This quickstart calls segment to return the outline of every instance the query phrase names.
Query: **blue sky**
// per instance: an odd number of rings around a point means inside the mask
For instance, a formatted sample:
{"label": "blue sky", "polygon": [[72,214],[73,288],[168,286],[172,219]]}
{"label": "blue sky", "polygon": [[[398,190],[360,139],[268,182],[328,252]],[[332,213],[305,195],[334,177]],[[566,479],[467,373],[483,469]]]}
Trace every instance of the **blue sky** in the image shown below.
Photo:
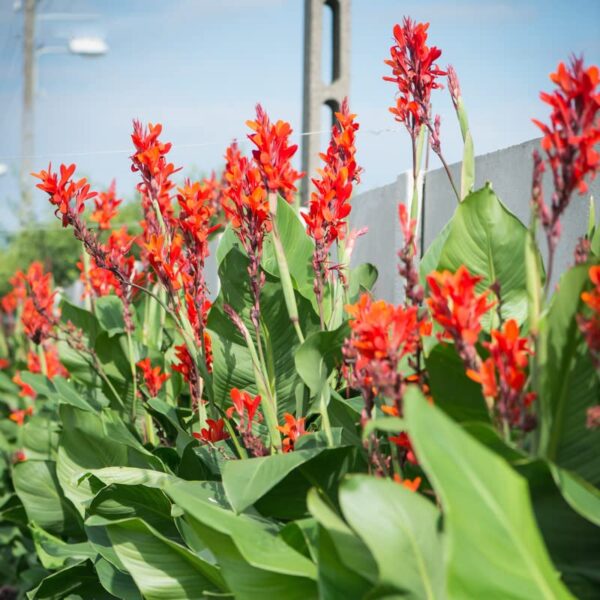
{"label": "blue sky", "polygon": [[[52,163],[73,162],[101,188],[116,176],[118,189],[128,197],[136,181],[128,165],[129,137],[132,117],[164,123],[164,138],[173,142],[172,161],[187,168],[206,171],[220,167],[223,151],[232,138],[243,138],[256,101],[262,102],[272,117],[289,120],[297,133],[301,130],[303,0],[39,0],[38,13],[54,15],[37,20],[37,44],[58,46],[74,35],[103,35],[111,48],[105,58],[87,59],[62,53],[40,56],[36,110],[36,169]],[[352,56],[350,102],[362,126],[357,139],[360,163],[365,168],[361,190],[388,183],[411,165],[408,138],[387,111],[394,98],[393,85],[382,81],[393,25],[407,15],[430,22],[430,42],[443,50],[441,65],[453,64],[459,73],[477,153],[484,153],[524,141],[538,135],[530,120],[534,116],[546,118],[547,111],[537,98],[540,90],[549,88],[548,74],[573,52],[584,53],[587,63],[600,63],[600,0],[419,0],[352,0]],[[10,173],[0,178],[1,229],[16,228],[14,204],[17,198],[16,176],[20,151],[21,49],[22,13],[13,9],[12,0],[1,0],[0,11],[0,162],[8,165]],[[449,162],[460,158],[460,136],[447,92],[434,93],[434,110],[442,115],[443,147]],[[38,217],[49,215],[48,206],[38,197]]]}

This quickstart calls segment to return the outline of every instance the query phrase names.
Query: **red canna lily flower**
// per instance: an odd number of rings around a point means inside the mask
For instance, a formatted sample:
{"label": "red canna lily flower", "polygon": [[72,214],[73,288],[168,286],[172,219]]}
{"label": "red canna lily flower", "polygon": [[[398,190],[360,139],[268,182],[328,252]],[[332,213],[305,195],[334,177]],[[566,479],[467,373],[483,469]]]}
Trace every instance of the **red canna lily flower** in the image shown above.
{"label": "red canna lily flower", "polygon": [[581,294],[581,298],[590,310],[591,314],[588,318],[582,314],[578,315],[577,319],[580,329],[583,334],[591,356],[596,367],[600,369],[600,265],[590,266],[589,273],[589,277],[594,286],[591,291],[586,291]]}
{"label": "red canna lily flower", "polygon": [[256,110],[256,120],[250,120],[245,123],[255,132],[247,136],[256,148],[252,153],[255,162],[261,175],[262,180],[268,192],[280,193],[288,202],[292,202],[296,191],[295,182],[303,176],[293,169],[290,162],[297,150],[297,145],[290,145],[289,140],[292,130],[289,123],[280,120],[273,124],[261,105],[257,103]]}
{"label": "red canna lily flower", "polygon": [[501,330],[491,330],[492,342],[483,342],[489,353],[489,358],[483,361],[478,369],[468,369],[467,374],[470,378],[482,385],[484,395],[493,399],[495,408],[504,422],[514,427],[518,427],[529,432],[535,425],[535,419],[527,410],[535,398],[535,394],[526,392],[528,360],[532,352],[528,344],[528,338],[519,336],[519,327],[515,319],[509,319],[504,324]]}
{"label": "red canna lily flower", "polygon": [[189,383],[191,382],[192,375],[195,371],[192,358],[185,344],[183,344],[175,347],[176,356],[179,362],[173,365],[172,369],[182,374],[183,378]]}
{"label": "red canna lily flower", "polygon": [[48,338],[54,325],[54,307],[56,292],[52,290],[51,283],[52,273],[44,274],[42,264],[36,261],[30,265],[25,278],[30,295],[25,298],[21,319],[25,333],[34,344],[39,344]]}
{"label": "red canna lily flower", "polygon": [[163,385],[170,377],[170,375],[166,373],[161,373],[161,369],[160,366],[152,367],[151,362],[149,358],[145,358],[137,363],[138,368],[142,371],[143,376],[143,380],[151,397],[153,398],[157,397]]}
{"label": "red canna lily flower", "polygon": [[24,300],[27,294],[26,285],[26,277],[24,273],[19,270],[8,280],[12,288],[0,301],[0,305],[3,311],[7,314],[11,314],[15,312],[18,306],[20,306]]}
{"label": "red canna lily flower", "polygon": [[587,416],[586,421],[586,427],[589,429],[595,429],[600,428],[600,405],[596,405],[588,408],[586,415]]}
{"label": "red canna lily flower", "polygon": [[384,62],[392,68],[392,76],[384,76],[384,80],[396,83],[398,90],[396,106],[390,108],[390,112],[395,115],[395,119],[406,126],[412,138],[416,139],[420,126],[430,121],[429,108],[432,90],[441,88],[438,78],[447,74],[434,63],[441,55],[441,50],[434,46],[428,48],[427,41],[429,23],[418,23],[405,16],[402,25],[396,24],[393,30],[395,42],[390,49],[390,58]]}
{"label": "red canna lily flower", "polygon": [[33,413],[33,407],[28,407],[27,409],[21,410],[15,410],[11,412],[9,418],[13,421],[19,426],[23,426],[26,416],[31,416]]}
{"label": "red canna lily flower", "polygon": [[0,358],[0,370],[2,370],[7,369],[10,365],[11,364],[9,360],[4,358]]}
{"label": "red canna lily flower", "polygon": [[61,214],[63,227],[71,224],[74,215],[80,215],[84,210],[84,205],[85,201],[96,196],[96,192],[90,192],[90,186],[85,178],[75,182],[71,178],[75,171],[77,165],[73,164],[67,166],[63,164],[60,167],[60,179],[57,173],[52,173],[52,168],[50,163],[47,171],[42,170],[40,173],[31,174],[43,182],[35,186],[50,195],[50,203],[56,206],[56,214]]}
{"label": "red canna lily flower", "polygon": [[[248,392],[233,388],[230,392],[230,396],[234,405],[226,411],[230,419],[235,411],[239,418],[239,429],[250,433],[254,418],[257,414],[257,411],[261,401],[261,396],[258,395],[253,398]],[[260,414],[258,416],[260,420]]]}
{"label": "red canna lily flower", "polygon": [[476,287],[483,279],[479,276],[472,276],[463,264],[454,274],[449,271],[434,272],[427,276],[427,281],[429,288],[429,295],[427,302],[433,319],[441,325],[444,331],[440,337],[453,340],[459,355],[470,368],[474,368],[476,355],[474,346],[482,329],[481,317],[494,306],[494,302],[489,300],[487,291],[480,294],[476,293]]}
{"label": "red canna lily flower", "polygon": [[106,192],[100,192],[94,199],[95,207],[96,209],[90,217],[92,221],[96,222],[101,230],[109,230],[111,227],[111,221],[118,215],[118,207],[122,202],[122,200],[116,197],[116,182],[114,179]]}
{"label": "red canna lily flower", "polygon": [[224,429],[225,423],[223,419],[214,420],[212,419],[206,419],[208,428],[202,428],[200,433],[194,432],[193,435],[195,438],[200,440],[204,443],[215,443],[219,441],[227,439],[230,437],[227,431]]}
{"label": "red canna lily flower", "polygon": [[405,455],[406,460],[412,464],[417,464],[417,462],[412,445],[412,444],[408,435],[406,432],[402,432],[397,436],[390,436],[389,441],[395,444],[400,448],[405,450]]}
{"label": "red canna lily flower", "polygon": [[419,332],[420,326],[417,306],[395,306],[382,300],[373,301],[368,294],[363,294],[357,304],[346,306],[346,310],[351,316],[349,323],[352,335],[346,340],[344,351],[346,362],[352,366],[349,372],[351,384],[362,390],[366,405],[363,419],[369,419],[375,396],[379,394],[393,400],[396,410],[400,413],[400,400],[402,395],[403,377],[399,370],[399,365],[402,358],[415,352],[419,343]]}
{"label": "red canna lily flower", "polygon": [[350,113],[347,97],[342,104],[341,110],[335,114],[337,121],[332,128],[330,143],[326,153],[320,155],[325,164],[319,171],[320,177],[312,180],[317,190],[311,194],[308,214],[301,213],[307,224],[307,231],[314,240],[322,245],[324,253],[328,251],[332,243],[345,238],[347,225],[346,219],[351,210],[349,202],[354,184],[360,181],[359,176],[361,169],[356,163],[355,133],[360,127],[355,121],[356,115]]}
{"label": "red canna lily flower", "polygon": [[553,176],[554,192],[550,207],[545,203],[541,185],[541,177],[544,170],[544,163],[538,153],[534,151],[534,171],[532,191],[532,203],[538,214],[545,232],[549,251],[547,281],[551,281],[554,253],[561,231],[560,219],[570,202],[572,195],[577,189],[581,195],[589,189],[586,179],[593,180],[600,167],[600,154],[597,149],[600,136],[600,71],[597,66],[584,67],[583,58],[573,57],[568,65],[560,62],[557,71],[549,76],[557,88],[551,93],[540,93],[540,99],[551,107],[550,123],[546,124],[534,119],[533,121],[543,132],[542,146]]}
{"label": "red canna lily flower", "polygon": [[[51,380],[57,376],[66,377],[70,376],[67,370],[60,361],[58,350],[56,346],[45,343],[42,353],[43,351],[46,368],[46,376]],[[35,373],[42,373],[42,367],[39,355],[36,352],[30,351],[27,356],[27,367],[30,372]]]}
{"label": "red canna lily flower", "polygon": [[14,453],[13,458],[14,463],[22,462],[26,460],[27,458],[25,452],[21,450],[19,450]]}
{"label": "red canna lily flower", "polygon": [[27,397],[34,398],[38,395],[36,393],[30,385],[26,383],[21,379],[20,372],[17,372],[12,379],[13,382],[21,387],[19,394],[20,397]]}
{"label": "red canna lily flower", "polygon": [[305,417],[296,418],[290,413],[284,413],[285,425],[276,427],[284,436],[282,441],[283,447],[283,451],[286,453],[294,450],[295,443],[297,439],[306,433],[305,428]]}
{"label": "red canna lily flower", "polygon": [[173,164],[168,162],[166,156],[171,148],[171,143],[162,143],[159,139],[162,129],[162,125],[149,123],[146,128],[140,121],[134,120],[131,138],[135,148],[135,153],[131,157],[132,164],[131,168],[133,172],[139,172],[142,178],[142,182],[136,186],[142,197],[142,206],[144,210],[144,219],[143,228],[154,234],[158,234],[161,228],[155,213],[155,207],[159,211],[163,222],[169,225],[174,225],[174,213],[171,198],[171,192],[175,185],[171,179],[172,175],[178,171]]}

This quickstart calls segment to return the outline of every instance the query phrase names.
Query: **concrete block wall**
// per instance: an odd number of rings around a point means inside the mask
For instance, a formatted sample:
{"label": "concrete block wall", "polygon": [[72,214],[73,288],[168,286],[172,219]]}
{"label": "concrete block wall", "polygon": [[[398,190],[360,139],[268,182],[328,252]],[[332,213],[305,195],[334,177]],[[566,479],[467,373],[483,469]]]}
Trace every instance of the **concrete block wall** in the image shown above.
{"label": "concrete block wall", "polygon": [[[369,232],[358,240],[352,259],[353,264],[367,261],[372,263],[379,269],[379,278],[375,290],[376,297],[399,303],[402,299],[402,285],[397,273],[397,252],[402,243],[397,214],[397,204],[410,198],[411,174],[404,173],[392,184],[354,195],[350,220],[351,229],[369,227]],[[524,223],[528,224],[532,171],[532,151],[539,146],[539,138],[521,144],[476,157],[476,190],[487,181],[492,181],[493,189],[506,206]],[[424,247],[426,249],[452,216],[456,206],[456,201],[444,170],[440,168],[426,173],[422,186],[422,227]],[[590,193],[584,197],[575,194],[562,220],[562,233],[555,259],[555,274],[551,285],[555,285],[561,273],[573,263],[573,252],[578,239],[586,230],[588,219],[588,199],[590,194],[600,199],[600,177],[590,184]],[[550,173],[546,173],[544,179],[545,199],[548,203],[553,189]],[[460,162],[449,167],[456,182],[460,181]],[[546,257],[545,239],[540,234],[538,238],[545,261]]]}

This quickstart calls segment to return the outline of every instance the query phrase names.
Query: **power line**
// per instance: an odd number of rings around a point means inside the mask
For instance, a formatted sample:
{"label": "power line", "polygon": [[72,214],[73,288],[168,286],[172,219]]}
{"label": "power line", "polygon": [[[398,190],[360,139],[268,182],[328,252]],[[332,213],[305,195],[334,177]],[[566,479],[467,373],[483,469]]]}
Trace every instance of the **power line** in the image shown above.
{"label": "power line", "polygon": [[[22,155],[0,156],[0,161],[28,159],[32,160],[43,158],[65,157],[93,156],[123,154],[131,154],[134,149],[128,149],[100,150],[75,152],[56,152],[32,155]],[[227,143],[219,142],[207,142],[205,143],[173,144],[173,149],[188,148],[195,148],[217,146],[225,147]],[[385,133],[396,133],[401,130],[398,128],[382,128],[384,129],[360,130],[361,134],[379,135]],[[323,130],[302,132],[296,135],[300,137],[315,135],[319,135],[323,133],[330,133],[329,129]]]}

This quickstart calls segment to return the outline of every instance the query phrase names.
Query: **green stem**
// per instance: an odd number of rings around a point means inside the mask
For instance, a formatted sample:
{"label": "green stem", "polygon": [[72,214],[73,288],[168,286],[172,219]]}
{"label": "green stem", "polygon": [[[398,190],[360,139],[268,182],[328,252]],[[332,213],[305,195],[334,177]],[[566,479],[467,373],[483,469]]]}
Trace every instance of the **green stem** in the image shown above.
{"label": "green stem", "polygon": [[136,363],[134,355],[133,339],[130,331],[126,332],[127,337],[128,349],[129,361],[132,378],[133,391],[133,395],[131,413],[131,419],[133,424],[135,425],[137,414],[137,382]]}
{"label": "green stem", "polygon": [[320,396],[320,400],[319,402],[323,428],[326,434],[327,441],[329,447],[333,447],[334,445],[333,433],[332,432],[331,425],[328,413],[328,405],[330,393],[329,391],[330,389],[327,383],[321,390],[319,394]]}
{"label": "green stem", "polygon": [[157,441],[155,433],[151,414],[146,410],[145,415],[146,442],[152,446],[156,446]]}

